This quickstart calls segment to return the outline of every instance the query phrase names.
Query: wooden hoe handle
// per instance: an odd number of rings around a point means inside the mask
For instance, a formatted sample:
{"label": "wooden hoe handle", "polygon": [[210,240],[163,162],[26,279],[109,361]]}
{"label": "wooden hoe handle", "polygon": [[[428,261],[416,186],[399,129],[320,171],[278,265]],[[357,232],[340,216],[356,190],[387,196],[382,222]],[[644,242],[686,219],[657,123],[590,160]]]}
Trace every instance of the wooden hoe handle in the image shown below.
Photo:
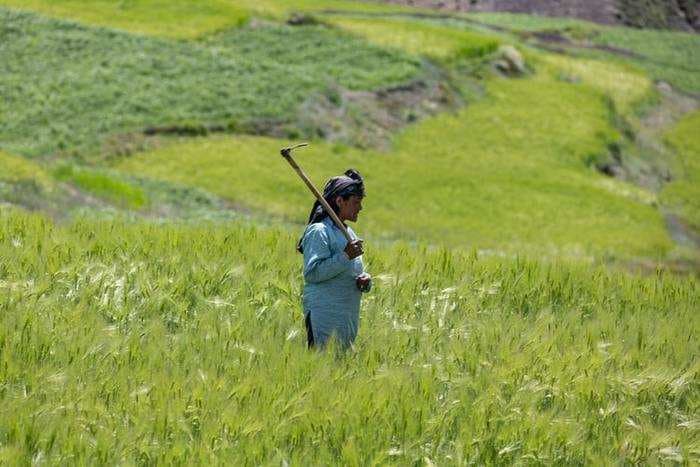
{"label": "wooden hoe handle", "polygon": [[304,172],[293,158],[291,152],[299,147],[308,146],[308,143],[302,143],[291,147],[284,148],[280,150],[281,155],[285,158],[292,167],[302,179],[331,218],[342,232],[348,243],[352,242],[352,239],[346,227],[321,194],[314,186]]}

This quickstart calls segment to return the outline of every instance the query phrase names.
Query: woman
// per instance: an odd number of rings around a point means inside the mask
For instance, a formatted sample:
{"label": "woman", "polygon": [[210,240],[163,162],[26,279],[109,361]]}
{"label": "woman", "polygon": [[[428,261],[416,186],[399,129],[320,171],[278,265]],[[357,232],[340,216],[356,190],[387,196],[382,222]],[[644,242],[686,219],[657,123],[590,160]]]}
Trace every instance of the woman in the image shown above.
{"label": "woman", "polygon": [[[362,241],[357,237],[352,229],[346,226],[352,240],[348,242],[342,232],[324,210],[320,203],[316,201],[311,211],[306,229],[296,248],[304,255],[304,279],[303,306],[309,347],[324,347],[330,338],[335,336],[339,345],[344,348],[351,346],[357,335],[359,324],[360,295],[371,290],[371,276],[365,272],[362,260],[363,248]],[[341,176],[331,178],[325,185],[323,196],[344,224],[348,221],[355,222],[362,207],[362,200],[365,194],[363,180],[357,171],[350,169]]]}

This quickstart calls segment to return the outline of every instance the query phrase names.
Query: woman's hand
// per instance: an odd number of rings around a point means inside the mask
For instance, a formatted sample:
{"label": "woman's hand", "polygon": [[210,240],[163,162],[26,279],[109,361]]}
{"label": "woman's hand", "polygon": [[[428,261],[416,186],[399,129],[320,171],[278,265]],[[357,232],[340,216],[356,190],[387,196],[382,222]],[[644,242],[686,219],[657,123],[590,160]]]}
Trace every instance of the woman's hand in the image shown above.
{"label": "woman's hand", "polygon": [[366,292],[370,290],[371,284],[371,278],[370,274],[366,273],[362,273],[361,275],[357,276],[356,281],[357,288],[362,292]]}
{"label": "woman's hand", "polygon": [[349,259],[353,259],[358,257],[363,254],[363,241],[358,239],[351,242],[348,242],[344,250]]}

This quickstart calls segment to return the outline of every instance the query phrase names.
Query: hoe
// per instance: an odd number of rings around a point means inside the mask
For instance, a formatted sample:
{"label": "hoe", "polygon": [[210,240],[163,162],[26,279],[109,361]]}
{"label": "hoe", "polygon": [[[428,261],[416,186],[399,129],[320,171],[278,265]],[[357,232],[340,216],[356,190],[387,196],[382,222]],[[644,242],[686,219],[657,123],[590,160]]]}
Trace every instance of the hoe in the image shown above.
{"label": "hoe", "polygon": [[300,147],[308,146],[308,143],[301,143],[294,146],[284,148],[280,150],[281,155],[284,157],[305,183],[325,210],[341,231],[348,242],[353,242],[345,226],[317,189],[316,189],[307,176],[292,157],[292,151]]}

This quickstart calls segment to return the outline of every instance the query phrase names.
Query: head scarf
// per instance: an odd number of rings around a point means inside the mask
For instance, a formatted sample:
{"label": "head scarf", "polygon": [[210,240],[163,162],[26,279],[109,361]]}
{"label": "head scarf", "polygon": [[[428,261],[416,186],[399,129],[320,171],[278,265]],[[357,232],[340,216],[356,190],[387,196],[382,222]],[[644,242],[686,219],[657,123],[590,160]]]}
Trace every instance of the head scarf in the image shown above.
{"label": "head scarf", "polygon": [[[333,207],[335,198],[339,196],[344,197],[355,195],[361,197],[365,197],[364,182],[362,176],[355,169],[348,169],[343,175],[334,177],[328,180],[323,191],[323,198]],[[308,224],[320,222],[329,215],[317,199],[313,205],[308,218]],[[297,250],[302,253],[301,238],[297,244]]]}

